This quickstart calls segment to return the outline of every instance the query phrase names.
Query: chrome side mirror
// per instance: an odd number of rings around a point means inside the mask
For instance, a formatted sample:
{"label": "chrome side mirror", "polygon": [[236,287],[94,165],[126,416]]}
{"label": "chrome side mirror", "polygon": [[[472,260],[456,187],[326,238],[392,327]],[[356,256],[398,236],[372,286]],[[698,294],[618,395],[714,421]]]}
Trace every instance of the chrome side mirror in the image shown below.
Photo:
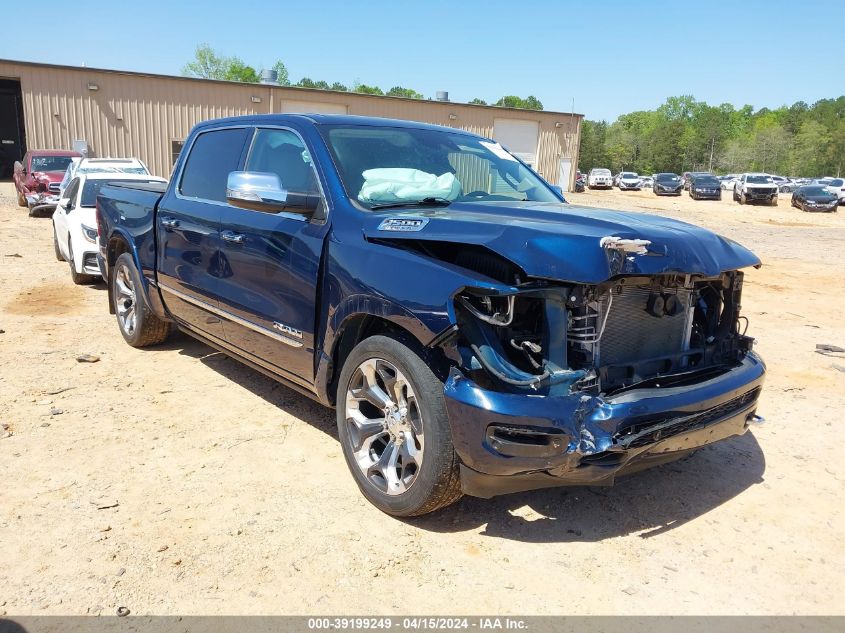
{"label": "chrome side mirror", "polygon": [[284,189],[278,175],[274,173],[260,172],[236,171],[230,173],[227,182],[226,198],[228,203],[236,207],[269,213],[277,213],[283,211],[305,214],[312,214],[319,205],[320,197],[316,194],[312,195],[290,192]]}

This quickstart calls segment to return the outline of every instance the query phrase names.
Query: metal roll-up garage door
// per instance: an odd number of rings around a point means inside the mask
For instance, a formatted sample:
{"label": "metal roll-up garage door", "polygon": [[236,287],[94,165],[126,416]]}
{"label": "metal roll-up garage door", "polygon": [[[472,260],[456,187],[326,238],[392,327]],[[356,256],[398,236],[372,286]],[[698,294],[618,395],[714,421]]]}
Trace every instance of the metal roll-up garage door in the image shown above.
{"label": "metal roll-up garage door", "polygon": [[494,119],[493,138],[533,168],[536,168],[539,137],[539,122],[535,121],[506,119]]}

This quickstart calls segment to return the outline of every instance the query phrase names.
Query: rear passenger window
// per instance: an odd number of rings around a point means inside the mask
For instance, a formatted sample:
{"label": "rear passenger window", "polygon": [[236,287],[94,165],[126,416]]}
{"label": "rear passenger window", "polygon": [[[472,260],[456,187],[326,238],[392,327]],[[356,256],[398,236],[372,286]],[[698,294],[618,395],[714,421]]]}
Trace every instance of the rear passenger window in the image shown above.
{"label": "rear passenger window", "polygon": [[206,200],[226,202],[226,188],[229,173],[237,170],[248,132],[248,128],[239,128],[205,132],[198,136],[192,146],[183,170],[179,190],[182,196]]}
{"label": "rear passenger window", "polygon": [[288,130],[258,129],[247,163],[246,170],[252,172],[274,173],[278,175],[285,190],[305,194],[318,194],[319,190],[315,172],[311,162],[311,157],[301,139],[294,133]]}

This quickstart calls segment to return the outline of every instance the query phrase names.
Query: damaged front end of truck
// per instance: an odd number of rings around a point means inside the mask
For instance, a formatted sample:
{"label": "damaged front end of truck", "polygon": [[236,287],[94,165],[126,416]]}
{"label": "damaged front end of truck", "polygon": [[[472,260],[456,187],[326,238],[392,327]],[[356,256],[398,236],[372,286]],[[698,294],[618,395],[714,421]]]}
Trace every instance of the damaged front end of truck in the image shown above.
{"label": "damaged front end of truck", "polygon": [[752,352],[754,340],[746,334],[748,320],[740,314],[743,272],[641,274],[630,263],[648,255],[649,242],[608,236],[600,241],[612,275],[599,283],[576,283],[530,278],[519,267],[483,249],[464,248],[456,261],[499,281],[498,289],[463,287],[453,296],[455,324],[435,341],[450,359],[450,371],[444,390],[454,443],[462,462],[462,485],[466,493],[481,497],[557,485],[611,485],[617,476],[677,459],[706,444],[745,432],[751,424],[760,420],[755,411],[765,371],[764,363]]}

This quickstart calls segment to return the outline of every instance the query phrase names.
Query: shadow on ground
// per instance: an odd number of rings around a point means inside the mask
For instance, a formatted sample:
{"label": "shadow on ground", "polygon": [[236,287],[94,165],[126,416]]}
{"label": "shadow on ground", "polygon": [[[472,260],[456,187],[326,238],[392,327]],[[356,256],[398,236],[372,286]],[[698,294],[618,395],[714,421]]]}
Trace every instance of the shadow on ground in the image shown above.
{"label": "shadow on ground", "polygon": [[[703,515],[763,481],[765,458],[754,436],[749,433],[704,448],[684,459],[619,479],[614,487],[577,487],[555,488],[514,494],[487,500],[467,497],[438,513],[408,520],[409,524],[428,531],[448,533],[481,530],[481,535],[525,542],[591,542],[636,533],[643,539],[659,536]],[[156,350],[171,349],[198,359],[225,378],[336,439],[337,435],[334,412],[248,367],[185,335],[177,335]]]}

